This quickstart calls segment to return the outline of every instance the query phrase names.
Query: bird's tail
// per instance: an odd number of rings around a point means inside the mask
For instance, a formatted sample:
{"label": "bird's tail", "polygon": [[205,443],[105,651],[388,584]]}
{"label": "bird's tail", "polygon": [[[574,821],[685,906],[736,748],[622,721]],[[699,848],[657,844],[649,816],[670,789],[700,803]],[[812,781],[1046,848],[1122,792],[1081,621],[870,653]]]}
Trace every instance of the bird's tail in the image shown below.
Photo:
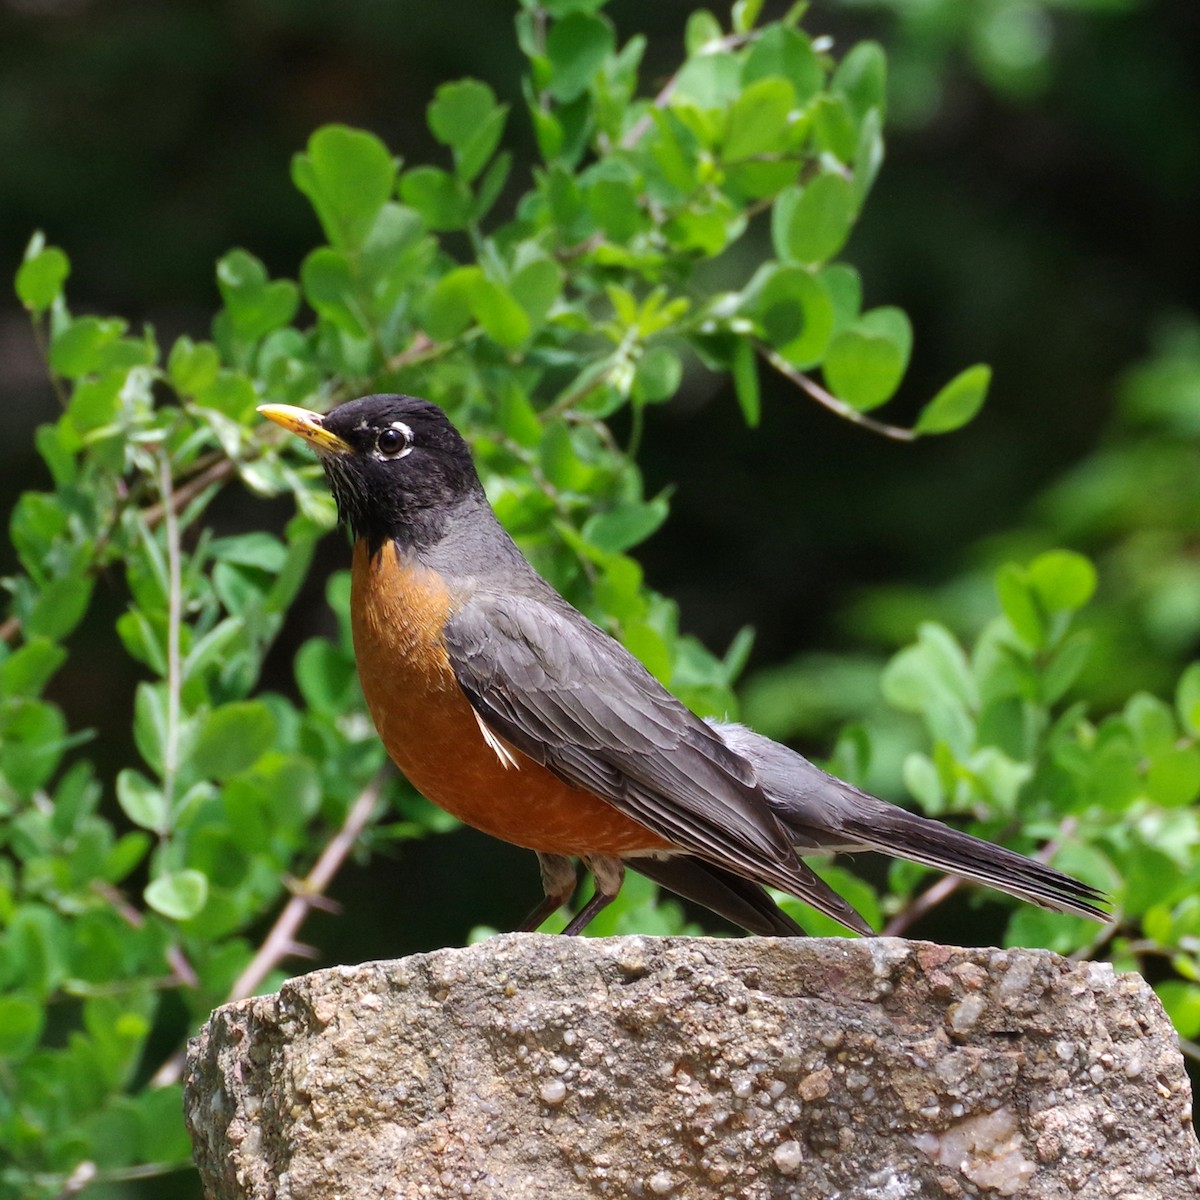
{"label": "bird's tail", "polygon": [[866,849],[909,860],[993,887],[1040,906],[1103,921],[1110,919],[1099,906],[1106,898],[1099,890],[1041,862],[885,802],[821,770],[799,754],[743,726],[712,723],[729,746],[752,763],[773,813],[792,835],[800,855]]}
{"label": "bird's tail", "polygon": [[1106,922],[1109,916],[1097,905],[1105,901],[1103,892],[1039,861],[932,820],[900,809],[871,813],[869,821],[848,820],[844,828],[861,846],[926,865],[1000,890],[1040,906]]}

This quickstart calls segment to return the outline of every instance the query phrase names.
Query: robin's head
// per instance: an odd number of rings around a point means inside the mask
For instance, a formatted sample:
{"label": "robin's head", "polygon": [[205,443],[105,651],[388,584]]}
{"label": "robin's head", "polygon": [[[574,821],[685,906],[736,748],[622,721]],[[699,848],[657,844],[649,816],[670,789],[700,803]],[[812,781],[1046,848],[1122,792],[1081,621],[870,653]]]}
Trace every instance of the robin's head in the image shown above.
{"label": "robin's head", "polygon": [[346,403],[323,415],[288,405],[268,404],[258,408],[264,416],[303,438],[319,456],[337,504],[340,518],[358,538],[366,539],[372,551],[392,539],[406,547],[420,548],[440,540],[448,519],[462,502],[482,499],[482,491],[467,444],[439,407],[423,400],[403,395],[370,395]]}

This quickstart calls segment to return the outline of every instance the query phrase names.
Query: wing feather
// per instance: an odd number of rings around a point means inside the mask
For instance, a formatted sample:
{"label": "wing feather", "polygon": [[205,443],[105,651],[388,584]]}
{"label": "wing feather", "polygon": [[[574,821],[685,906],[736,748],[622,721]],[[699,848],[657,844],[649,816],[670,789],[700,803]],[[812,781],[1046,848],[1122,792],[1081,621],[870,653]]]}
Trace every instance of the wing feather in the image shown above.
{"label": "wing feather", "polygon": [[478,590],[453,613],[445,629],[445,644],[458,682],[477,713],[496,733],[570,784],[590,790],[676,846],[734,873],[796,894],[854,929],[870,932],[852,908],[829,890],[797,857],[785,829],[771,811],[751,764],[665,690],[626,649],[552,594],[542,597]]}

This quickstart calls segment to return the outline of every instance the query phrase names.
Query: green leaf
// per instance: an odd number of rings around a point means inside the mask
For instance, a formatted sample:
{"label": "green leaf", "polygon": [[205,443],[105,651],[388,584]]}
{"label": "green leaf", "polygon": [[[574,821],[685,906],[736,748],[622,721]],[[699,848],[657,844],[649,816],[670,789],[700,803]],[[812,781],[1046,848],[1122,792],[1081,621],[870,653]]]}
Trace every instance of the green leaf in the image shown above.
{"label": "green leaf", "polygon": [[945,795],[937,768],[929,757],[921,753],[913,752],[906,756],[902,770],[906,788],[928,813],[935,814],[945,810]]}
{"label": "green leaf", "polygon": [[400,194],[403,200],[420,214],[427,227],[436,231],[452,231],[464,228],[473,220],[473,198],[470,190],[463,180],[436,167],[422,166],[405,172],[400,181]]}
{"label": "green leaf", "polygon": [[190,337],[182,336],[175,341],[168,359],[168,371],[173,385],[181,395],[192,396],[215,383],[220,369],[220,355],[215,345],[208,342],[194,343]]}
{"label": "green leaf", "polygon": [[1024,906],[1016,911],[1010,921],[1004,940],[1005,947],[1018,946],[1049,949],[1064,955],[1071,953],[1083,945],[1094,927],[1086,919],[1068,914],[1057,913],[1030,906]]}
{"label": "green leaf", "polygon": [[[882,928],[883,920],[878,898],[873,887],[867,882],[844,868],[824,862],[814,864],[817,873],[858,911],[873,929]],[[852,936],[843,925],[808,905],[789,896],[775,894],[780,906],[802,926],[810,936],[835,937]]]}
{"label": "green leaf", "polygon": [[1039,647],[1044,643],[1046,636],[1045,621],[1032,589],[1029,584],[1026,572],[1015,563],[1003,564],[996,574],[995,583],[997,593],[1003,612],[1020,638],[1032,647]]}
{"label": "green leaf", "polygon": [[32,312],[40,313],[48,309],[60,295],[70,270],[69,259],[60,248],[45,245],[41,234],[37,234],[30,242],[24,259],[16,275],[15,291],[23,306]]}
{"label": "green leaf", "polygon": [[753,44],[742,68],[742,84],[748,85],[762,79],[774,77],[787,80],[794,91],[796,106],[802,107],[817,94],[823,84],[824,72],[810,41],[802,32],[780,25],[769,25]]}
{"label": "green leaf", "polygon": [[[690,58],[676,77],[676,85],[671,97],[672,105],[689,101],[702,110],[724,110],[734,103],[740,91],[740,65],[737,57],[727,52],[715,52]],[[724,122],[713,123],[711,133],[701,139],[707,144],[713,144]]]}
{"label": "green leaf", "polygon": [[344,255],[327,247],[319,247],[306,257],[301,268],[301,282],[306,298],[316,311],[345,332],[356,337],[369,337],[370,323],[359,296],[350,263]]}
{"label": "green leaf", "polygon": [[530,259],[514,272],[510,285],[512,295],[525,311],[533,328],[540,327],[550,309],[561,294],[563,285],[563,273],[560,267],[549,258],[538,256]]}
{"label": "green leaf", "polygon": [[471,308],[477,320],[491,339],[504,348],[515,349],[528,339],[532,331],[529,317],[508,289],[493,281],[480,276],[472,282],[469,295]]}
{"label": "green leaf", "polygon": [[144,895],[147,904],[157,912],[171,919],[181,921],[193,918],[204,908],[208,897],[208,879],[202,872],[191,869],[186,869],[165,874],[155,879],[145,888]]}
{"label": "green leaf", "polygon": [[1177,686],[1175,702],[1181,723],[1185,731],[1193,737],[1200,736],[1200,662],[1189,664],[1181,676]]}
{"label": "green leaf", "polygon": [[991,368],[984,364],[977,364],[964,370],[943,386],[923,408],[914,427],[914,433],[932,435],[955,431],[970,422],[982,408],[991,380]]}
{"label": "green leaf", "polygon": [[273,574],[282,570],[287,558],[287,547],[277,538],[265,532],[253,532],[246,534],[214,539],[209,545],[209,551],[213,558],[244,566],[255,567]]}
{"label": "green leaf", "polygon": [[309,138],[307,153],[294,156],[292,167],[293,182],[310,199],[332,247],[355,250],[363,244],[384,204],[391,198],[397,173],[396,163],[384,144],[372,134],[340,125],[329,125],[318,130]]}
{"label": "green leaf", "polygon": [[857,197],[852,183],[838,173],[824,173],[803,187],[781,195],[773,214],[772,231],[777,255],[784,261],[801,264],[817,264],[834,257],[846,242],[857,215]]}
{"label": "green leaf", "polygon": [[353,661],[327,640],[314,637],[305,643],[295,657],[295,673],[298,687],[307,705],[316,711],[333,714],[344,712],[356,692],[356,675]]}
{"label": "green leaf", "polygon": [[115,842],[106,858],[100,875],[105,881],[115,884],[124,880],[142,861],[149,850],[151,843],[149,835],[141,831],[126,833]]}
{"label": "green leaf", "polygon": [[167,811],[166,798],[161,789],[136,770],[125,768],[117,774],[116,791],[118,801],[126,816],[137,825],[155,832],[164,832],[169,826],[169,815]]}
{"label": "green leaf", "polygon": [[659,528],[668,515],[669,507],[666,499],[659,497],[647,502],[628,502],[608,512],[593,514],[584,525],[583,536],[604,551],[615,553],[622,552],[644,541]]}
{"label": "green leaf", "polygon": [[573,13],[554,23],[546,39],[546,54],[552,69],[548,85],[549,93],[559,102],[573,101],[583,94],[607,59],[615,52],[616,41],[614,29],[608,20],[596,15]]}
{"label": "green leaf", "polygon": [[40,1039],[44,1021],[44,1008],[32,998],[16,994],[0,995],[0,1062],[22,1059],[36,1048]]}
{"label": "green leaf", "polygon": [[1074,683],[1086,664],[1093,650],[1094,638],[1086,631],[1080,631],[1065,639],[1045,665],[1042,678],[1042,694],[1047,704],[1055,704],[1062,698]]}
{"label": "green leaf", "polygon": [[30,637],[42,637],[52,641],[62,641],[73,631],[86,612],[89,605],[93,588],[93,579],[77,576],[65,576],[50,582],[44,586],[24,622],[25,633]]}
{"label": "green leaf", "polygon": [[1040,554],[1028,567],[1029,584],[1040,602],[1048,612],[1073,612],[1084,606],[1094,594],[1097,578],[1095,567],[1083,555],[1063,550],[1056,550]]}
{"label": "green leaf", "polygon": [[299,289],[291,280],[269,281],[266,270],[260,260],[243,250],[234,250],[222,257],[217,263],[217,277],[219,289],[237,334],[248,340],[256,340],[291,321],[296,314],[299,304]]}
{"label": "green leaf", "polygon": [[164,685],[141,682],[135,691],[134,738],[139,752],[147,764],[157,772],[161,773],[164,763],[164,756],[167,737],[167,720],[166,693]]}
{"label": "green leaf", "polygon": [[819,279],[801,267],[768,265],[758,271],[743,295],[742,307],[755,321],[764,339],[795,367],[804,368],[819,363],[828,345],[833,325],[833,308],[827,292]]}
{"label": "green leaf", "polygon": [[854,46],[838,65],[830,82],[830,90],[842,96],[856,117],[861,120],[872,110],[883,110],[886,103],[887,81],[886,53],[879,44],[871,41],[863,41]]}
{"label": "green leaf", "polygon": [[678,391],[682,378],[682,364],[677,354],[666,346],[654,346],[647,350],[638,363],[634,376],[633,393],[639,399],[648,403],[657,403],[669,399]]}
{"label": "green leaf", "polygon": [[747,425],[752,428],[757,428],[761,415],[761,405],[757,362],[753,347],[747,339],[740,339],[735,347],[731,371],[737,399]]}
{"label": "green leaf", "polygon": [[734,32],[741,34],[749,33],[754,27],[762,11],[764,0],[736,0],[732,9],[732,25]]}
{"label": "green leaf", "polygon": [[834,337],[830,343],[822,365],[826,380],[833,392],[859,411],[869,410],[889,400],[898,387],[908,363],[912,339],[911,326],[905,314],[897,308],[883,307],[864,314],[855,327]]}
{"label": "green leaf", "polygon": [[689,57],[697,56],[711,43],[719,42],[723,36],[723,31],[716,17],[709,10],[699,9],[689,14],[685,27],[684,38],[685,51]]}
{"label": "green leaf", "polygon": [[499,198],[508,179],[513,162],[513,155],[506,151],[496,156],[481,178],[471,213],[471,219],[476,222],[482,221]]}
{"label": "green leaf", "polygon": [[66,378],[74,379],[100,370],[105,360],[105,352],[118,342],[127,327],[126,322],[116,318],[106,319],[90,316],[75,319],[55,333],[51,341],[50,366],[52,371]]}
{"label": "green leaf", "polygon": [[936,708],[950,704],[964,709],[976,707],[979,699],[975,682],[965,655],[954,637],[942,626],[928,622],[921,626],[918,642],[901,650],[891,660],[885,669],[881,682],[884,694],[890,704],[905,711],[928,714]]}
{"label": "green leaf", "polygon": [[457,175],[467,183],[474,179],[492,156],[502,136],[507,114],[507,106],[497,106],[492,88],[480,81],[468,79],[439,86],[428,110],[429,126],[435,137],[454,151]]}
{"label": "green leaf", "polygon": [[843,164],[848,164],[854,160],[859,146],[859,134],[856,121],[845,100],[827,93],[818,97],[810,108],[813,129],[816,135],[818,146]]}
{"label": "green leaf", "polygon": [[795,96],[791,84],[783,78],[765,78],[748,84],[735,101],[729,113],[727,130],[722,150],[722,161],[731,163],[761,155],[784,153],[788,147],[789,117],[795,103]]}
{"label": "green leaf", "polygon": [[212,711],[201,726],[192,755],[193,766],[202,776],[223,780],[254,764],[275,742],[276,724],[269,708],[259,701],[240,701],[226,704]]}
{"label": "green leaf", "polygon": [[1151,761],[1146,776],[1146,788],[1151,800],[1164,807],[1177,807],[1191,805],[1200,794],[1200,750],[1193,746],[1173,747],[1154,756]]}
{"label": "green leaf", "polygon": [[423,324],[429,336],[439,342],[450,341],[462,334],[473,322],[471,296],[477,282],[483,278],[482,271],[476,266],[455,268],[442,277],[427,294],[423,308]]}
{"label": "green leaf", "polygon": [[66,650],[45,637],[30,636],[26,643],[10,654],[0,665],[0,695],[36,697],[67,658]]}
{"label": "green leaf", "polygon": [[639,193],[628,181],[602,178],[594,182],[586,191],[589,211],[607,238],[616,243],[626,243],[649,226],[649,218],[640,205]]}
{"label": "green leaf", "polygon": [[843,263],[834,263],[824,267],[819,274],[819,278],[830,297],[834,312],[834,334],[839,333],[853,326],[860,314],[862,302],[862,285],[860,275],[853,267]]}
{"label": "green leaf", "polygon": [[437,88],[434,99],[428,106],[427,115],[430,130],[442,144],[457,148],[467,143],[496,107],[495,94],[486,83],[473,79],[444,83]]}
{"label": "green leaf", "polygon": [[153,1164],[182,1164],[191,1162],[191,1146],[186,1126],[179,1118],[183,1107],[181,1083],[175,1083],[164,1086],[146,1086],[132,1101],[138,1122],[137,1144],[138,1162]]}
{"label": "green leaf", "polygon": [[1155,990],[1177,1033],[1184,1038],[1193,1039],[1200,1035],[1200,986],[1194,983],[1175,980],[1166,980],[1155,985]]}

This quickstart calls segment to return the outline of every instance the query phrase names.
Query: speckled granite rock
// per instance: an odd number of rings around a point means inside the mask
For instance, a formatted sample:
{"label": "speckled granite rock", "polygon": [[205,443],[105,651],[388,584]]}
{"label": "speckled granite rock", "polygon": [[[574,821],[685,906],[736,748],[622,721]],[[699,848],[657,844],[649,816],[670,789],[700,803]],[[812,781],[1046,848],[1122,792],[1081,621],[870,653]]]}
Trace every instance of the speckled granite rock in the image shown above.
{"label": "speckled granite rock", "polygon": [[1035,951],[961,950],[899,940],[580,939],[511,934],[468,948],[309,974],[267,996],[219,1008],[190,1049],[185,1109],[210,1199],[425,1198],[511,1200],[597,1197],[888,1200],[976,1196],[1142,1200],[1196,1200],[1200,1190],[1189,1086],[1171,1030],[1152,991],[1137,977]]}

